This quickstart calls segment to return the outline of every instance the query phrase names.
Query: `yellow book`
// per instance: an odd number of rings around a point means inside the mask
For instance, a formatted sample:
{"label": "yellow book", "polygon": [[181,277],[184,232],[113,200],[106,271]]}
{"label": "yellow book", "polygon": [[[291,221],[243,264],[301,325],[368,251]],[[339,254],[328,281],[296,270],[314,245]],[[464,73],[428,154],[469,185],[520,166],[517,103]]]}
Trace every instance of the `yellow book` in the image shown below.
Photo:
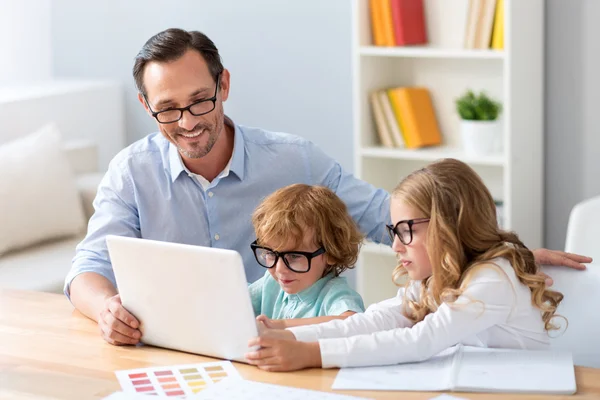
{"label": "yellow book", "polygon": [[380,0],[381,11],[383,28],[384,38],[384,46],[390,46],[392,47],[396,45],[395,38],[393,23],[391,7],[391,0]]}
{"label": "yellow book", "polygon": [[378,46],[385,46],[384,36],[382,16],[381,12],[382,10],[379,4],[381,0],[369,0],[370,11],[371,15],[371,22],[373,45]]}
{"label": "yellow book", "polygon": [[401,87],[387,90],[396,117],[400,123],[403,136],[406,148],[413,149],[427,146],[440,145],[442,141],[441,134],[428,89],[417,87]]}
{"label": "yellow book", "polygon": [[504,49],[504,23],[505,25],[504,16],[504,0],[497,0],[495,18],[491,44],[491,48],[496,50],[500,50]]}

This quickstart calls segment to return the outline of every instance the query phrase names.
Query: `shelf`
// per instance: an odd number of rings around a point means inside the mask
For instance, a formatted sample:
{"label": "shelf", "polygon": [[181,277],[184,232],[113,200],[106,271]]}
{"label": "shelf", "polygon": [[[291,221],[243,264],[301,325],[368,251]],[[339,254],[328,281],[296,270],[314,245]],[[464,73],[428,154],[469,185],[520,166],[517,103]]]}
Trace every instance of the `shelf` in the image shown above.
{"label": "shelf", "polygon": [[421,46],[399,47],[363,46],[361,46],[358,53],[363,56],[386,57],[421,58],[436,58],[459,59],[500,60],[504,60],[504,51],[490,50],[445,49],[443,48],[436,48]]}
{"label": "shelf", "polygon": [[395,258],[396,254],[391,247],[386,245],[374,243],[372,242],[368,242],[362,246],[361,251],[369,254],[373,254],[391,256]]}
{"label": "shelf", "polygon": [[443,158],[454,158],[462,161],[468,164],[475,165],[498,166],[502,167],[505,163],[504,155],[500,154],[487,156],[472,156],[468,155],[461,149],[442,146],[433,147],[413,150],[398,148],[370,147],[362,148],[360,151],[363,157],[388,159],[411,160],[434,161]]}

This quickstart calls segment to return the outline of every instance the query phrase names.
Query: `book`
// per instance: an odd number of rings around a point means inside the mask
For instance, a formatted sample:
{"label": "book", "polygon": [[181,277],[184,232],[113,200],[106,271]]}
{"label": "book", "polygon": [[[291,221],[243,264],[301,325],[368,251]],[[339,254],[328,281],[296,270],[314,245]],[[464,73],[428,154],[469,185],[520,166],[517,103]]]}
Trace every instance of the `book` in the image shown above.
{"label": "book", "polygon": [[481,12],[481,19],[478,28],[475,46],[475,48],[480,49],[486,49],[490,48],[493,26],[496,9],[496,0],[483,0]]}
{"label": "book", "polygon": [[502,50],[504,47],[504,0],[497,0],[493,31],[492,36],[492,40],[491,47],[496,50]]}
{"label": "book", "polygon": [[394,42],[396,46],[400,46],[422,44],[427,44],[427,39],[425,15],[424,11],[423,0],[388,0],[390,3],[394,35]]}
{"label": "book", "polygon": [[382,11],[380,5],[380,0],[369,0],[369,4],[371,20],[372,40],[373,45],[378,46],[384,46],[385,42],[383,26],[382,17]]}
{"label": "book", "polygon": [[460,49],[464,47],[469,10],[469,0],[454,0],[450,1],[430,0],[425,0],[425,13],[427,38],[431,47],[442,48]]}
{"label": "book", "polygon": [[529,350],[489,349],[457,345],[446,350],[426,361],[379,367],[341,368],[332,387],[341,390],[387,390],[410,391],[448,391],[473,392],[563,394],[572,394],[576,392],[576,383],[572,355],[568,352],[548,350]]}
{"label": "book", "polygon": [[404,148],[405,146],[405,142],[401,131],[400,124],[396,117],[394,113],[388,96],[386,91],[382,90],[377,93],[383,112],[385,119],[386,125],[387,125],[393,142],[395,147]]}
{"label": "book", "polygon": [[472,49],[476,48],[478,29],[479,31],[479,24],[482,16],[483,0],[469,0],[469,8],[467,20],[466,32],[464,40],[464,48],[468,49]]}
{"label": "book", "polygon": [[371,105],[373,113],[374,120],[377,133],[381,143],[384,147],[391,148],[395,146],[383,111],[382,106],[380,102],[378,92],[373,92],[370,96]]}
{"label": "book", "polygon": [[379,6],[381,9],[381,13],[382,17],[381,19],[383,27],[384,41],[384,46],[391,47],[395,46],[396,44],[394,36],[394,28],[393,24],[391,4],[391,0],[379,0],[380,3]]}
{"label": "book", "polygon": [[395,115],[400,125],[406,149],[412,149],[441,144],[441,135],[440,130],[428,89],[420,87],[401,87],[389,89],[387,92]]}

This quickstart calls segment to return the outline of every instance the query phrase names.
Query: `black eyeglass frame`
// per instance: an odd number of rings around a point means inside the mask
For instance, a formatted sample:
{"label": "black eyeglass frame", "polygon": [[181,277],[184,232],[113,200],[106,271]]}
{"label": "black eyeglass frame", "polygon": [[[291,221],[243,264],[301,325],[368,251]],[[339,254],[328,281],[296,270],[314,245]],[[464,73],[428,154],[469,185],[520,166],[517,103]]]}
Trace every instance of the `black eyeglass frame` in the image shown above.
{"label": "black eyeglass frame", "polygon": [[[299,273],[306,273],[310,271],[311,267],[311,263],[312,259],[326,252],[324,248],[322,247],[313,252],[292,251],[280,252],[275,251],[267,247],[262,246],[258,245],[256,240],[249,245],[253,251],[256,261],[263,267],[270,269],[276,266],[279,258],[282,258],[287,268],[294,272]],[[292,254],[301,255],[306,257],[308,261],[308,266],[307,270],[303,271],[298,271],[292,268],[288,262],[285,255]],[[258,256],[257,251],[260,249],[265,250],[270,252],[274,254],[276,258],[272,266],[267,266],[261,263]]]}
{"label": "black eyeglass frame", "polygon": [[[393,244],[394,238],[396,235],[402,244],[407,245],[412,244],[413,236],[413,225],[428,222],[430,221],[430,218],[415,218],[417,219],[403,220],[399,221],[394,225],[390,225],[386,224],[387,231],[390,238]],[[398,233],[397,229],[399,225],[404,223],[408,225],[409,229],[410,239],[408,242],[404,242],[403,238],[401,233]]]}
{"label": "black eyeglass frame", "polygon": [[[217,78],[215,91],[214,95],[210,98],[200,100],[195,102],[191,104],[186,107],[181,108],[171,107],[165,110],[157,111],[152,110],[152,109],[145,94],[142,95],[150,111],[152,116],[156,119],[158,123],[163,124],[167,124],[174,123],[180,120],[183,116],[184,111],[188,111],[192,116],[200,116],[205,115],[213,111],[216,107],[216,103],[219,89],[220,85],[220,80],[221,74],[219,74]],[[206,112],[196,114],[191,111],[191,107],[193,107],[199,104],[205,102],[212,102],[213,104],[212,109]],[[170,112],[175,110],[179,111],[180,115],[178,119],[163,122],[159,120],[159,116],[161,113]]]}

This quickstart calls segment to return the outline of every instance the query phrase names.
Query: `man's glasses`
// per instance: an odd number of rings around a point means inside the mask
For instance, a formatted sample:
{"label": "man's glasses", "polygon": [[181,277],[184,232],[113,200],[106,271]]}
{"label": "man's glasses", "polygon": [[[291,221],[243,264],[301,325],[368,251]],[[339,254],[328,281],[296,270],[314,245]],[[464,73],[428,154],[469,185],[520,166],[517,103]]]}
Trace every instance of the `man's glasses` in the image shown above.
{"label": "man's glasses", "polygon": [[394,239],[394,236],[397,236],[403,245],[407,245],[411,243],[413,239],[413,225],[423,223],[430,221],[430,218],[417,218],[419,219],[404,220],[400,221],[394,225],[386,225],[387,230],[390,238],[393,243]]}
{"label": "man's glasses", "polygon": [[214,95],[210,98],[197,101],[184,108],[170,108],[166,110],[157,112],[153,111],[144,93],[143,97],[146,103],[151,112],[151,114],[160,124],[167,124],[179,121],[183,117],[183,112],[187,110],[192,116],[199,116],[210,113],[215,109],[221,74],[217,78],[215,91]]}
{"label": "man's glasses", "polygon": [[316,257],[326,252],[325,249],[322,247],[312,253],[308,252],[293,251],[283,252],[278,252],[268,248],[259,246],[255,240],[251,245],[251,247],[257,261],[260,265],[266,268],[273,268],[277,263],[280,257],[283,259],[284,263],[291,271],[299,273],[305,273],[309,271],[311,266],[311,260]]}

